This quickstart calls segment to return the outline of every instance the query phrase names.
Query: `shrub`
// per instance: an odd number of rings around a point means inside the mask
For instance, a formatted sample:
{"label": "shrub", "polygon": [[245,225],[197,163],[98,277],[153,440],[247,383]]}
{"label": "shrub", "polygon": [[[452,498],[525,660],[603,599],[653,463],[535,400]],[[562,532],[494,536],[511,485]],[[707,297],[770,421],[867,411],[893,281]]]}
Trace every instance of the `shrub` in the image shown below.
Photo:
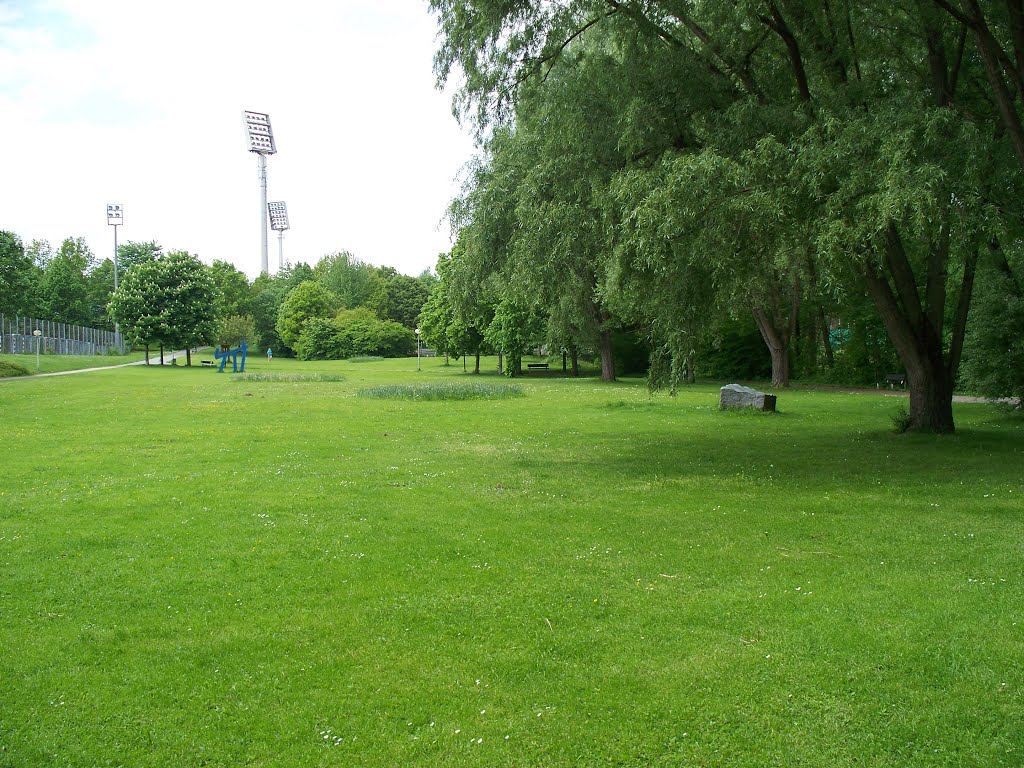
{"label": "shrub", "polygon": [[0,360],[0,378],[12,377],[30,375],[30,371],[20,364],[8,361]]}
{"label": "shrub", "polygon": [[907,432],[912,425],[912,420],[904,403],[898,404],[896,414],[891,417],[893,432],[897,434],[902,434]]}
{"label": "shrub", "polygon": [[294,347],[297,357],[302,360],[333,359],[340,359],[345,357],[342,341],[338,334],[338,330],[333,321],[322,318],[311,318],[306,323]]}
{"label": "shrub", "polygon": [[302,360],[325,359],[346,359],[358,356],[396,357],[411,354],[415,347],[415,338],[413,332],[393,321],[381,320],[371,310],[360,308],[353,310],[341,310],[333,321],[317,318],[308,320],[295,346],[296,353]]}
{"label": "shrub", "polygon": [[307,281],[294,288],[287,296],[279,308],[276,329],[283,343],[288,346],[297,349],[298,340],[307,322],[314,318],[328,318],[337,306],[338,301],[334,294],[314,281]]}

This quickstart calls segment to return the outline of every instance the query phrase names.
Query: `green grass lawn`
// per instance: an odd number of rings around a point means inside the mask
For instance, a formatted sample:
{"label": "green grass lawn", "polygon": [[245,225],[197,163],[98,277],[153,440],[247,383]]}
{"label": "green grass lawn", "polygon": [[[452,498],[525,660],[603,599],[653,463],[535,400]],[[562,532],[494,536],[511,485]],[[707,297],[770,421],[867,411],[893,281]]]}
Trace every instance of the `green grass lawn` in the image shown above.
{"label": "green grass lawn", "polygon": [[249,360],[250,380],[197,367],[142,367],[1,383],[0,504],[0,766],[1022,766],[1024,758],[1024,419],[987,405],[955,405],[956,436],[894,435],[892,398],[805,391],[781,391],[776,415],[718,412],[716,386],[695,386],[674,397],[648,394],[642,383],[524,376],[519,397],[436,400],[360,396],[360,389],[439,383],[508,384],[493,374],[475,377],[431,359],[346,363]]}

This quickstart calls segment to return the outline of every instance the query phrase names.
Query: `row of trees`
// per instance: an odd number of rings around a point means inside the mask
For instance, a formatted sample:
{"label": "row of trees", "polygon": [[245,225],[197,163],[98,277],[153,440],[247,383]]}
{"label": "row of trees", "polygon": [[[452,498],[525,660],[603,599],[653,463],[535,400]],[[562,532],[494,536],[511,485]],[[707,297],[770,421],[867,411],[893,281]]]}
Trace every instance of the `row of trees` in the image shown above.
{"label": "row of trees", "polygon": [[57,322],[112,330],[106,309],[113,287],[113,265],[111,260],[98,261],[82,238],[66,238],[56,251],[44,240],[34,240],[26,248],[16,234],[0,230],[0,310],[7,314],[47,318]]}
{"label": "row of trees", "polygon": [[[118,246],[119,290],[113,292],[113,261],[96,259],[82,239],[68,238],[55,253],[45,241],[34,241],[26,248],[16,234],[0,231],[0,312],[33,316],[92,327],[113,329],[115,322],[132,342],[185,348],[208,343],[236,345],[243,337],[252,346],[273,347],[278,355],[298,352],[310,358],[347,357],[353,354],[399,355],[414,351],[416,320],[436,280],[428,271],[415,279],[388,267],[373,267],[344,251],[323,257],[313,268],[303,263],[253,281],[227,261],[215,260],[209,267],[182,250],[165,253],[157,242],[129,242]],[[338,333],[320,349],[311,340],[326,338],[323,327],[304,344],[298,344],[306,320],[313,318],[334,324]],[[313,310],[305,306],[313,293],[321,298]]]}
{"label": "row of trees", "polygon": [[431,0],[441,32],[435,68],[442,83],[461,70],[456,107],[478,130],[481,152],[451,213],[459,238],[441,274],[453,319],[490,337],[510,356],[521,352],[522,330],[539,326],[550,345],[598,350],[605,379],[614,376],[611,336],[618,328],[639,328],[651,348],[652,380],[673,385],[693,376],[697,356],[743,314],[752,319],[770,356],[773,385],[787,386],[795,356],[827,369],[862,330],[878,326],[909,379],[911,429],[952,432],[952,393],[963,358],[975,385],[1024,391],[1021,351],[1021,185],[1024,168],[1024,8],[1019,0],[897,0],[882,4],[853,0],[749,0],[733,4],[669,0],[560,0],[532,4],[490,0]]}

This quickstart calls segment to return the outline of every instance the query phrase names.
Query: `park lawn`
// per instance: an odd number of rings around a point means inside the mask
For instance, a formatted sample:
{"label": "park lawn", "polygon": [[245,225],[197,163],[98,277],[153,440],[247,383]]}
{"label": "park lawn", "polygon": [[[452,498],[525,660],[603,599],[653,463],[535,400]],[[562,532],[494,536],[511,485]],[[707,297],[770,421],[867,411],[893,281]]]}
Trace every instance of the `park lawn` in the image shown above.
{"label": "park lawn", "polygon": [[18,364],[28,370],[30,374],[41,373],[47,373],[99,367],[115,366],[145,360],[145,353],[141,351],[133,351],[122,355],[62,355],[42,354],[38,356],[39,368],[36,364],[37,358],[36,354],[0,354],[0,360]]}
{"label": "park lawn", "polygon": [[687,387],[676,398],[648,394],[642,383],[525,376],[522,397],[499,400],[422,401],[369,399],[357,391],[383,384],[508,380],[467,375],[440,360],[409,361],[303,363],[252,358],[246,368],[256,374],[344,376],[343,381],[251,380],[196,367],[130,368],[0,385],[4,436],[0,457],[0,766],[334,765],[625,766],[1019,766],[1024,763],[1024,476],[1024,420],[987,405],[956,405],[956,436],[894,435],[890,430],[893,398],[804,391],[780,392],[778,415],[718,412],[716,386]]}

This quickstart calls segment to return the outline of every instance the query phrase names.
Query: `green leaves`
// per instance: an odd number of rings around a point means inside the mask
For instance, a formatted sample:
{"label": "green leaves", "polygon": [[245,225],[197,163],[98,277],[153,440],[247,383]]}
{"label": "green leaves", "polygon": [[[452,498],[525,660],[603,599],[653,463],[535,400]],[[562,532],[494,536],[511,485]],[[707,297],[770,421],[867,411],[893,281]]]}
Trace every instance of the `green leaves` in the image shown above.
{"label": "green leaves", "polygon": [[294,288],[286,297],[278,312],[276,327],[277,332],[284,344],[294,348],[307,322],[313,318],[325,319],[333,315],[339,305],[338,298],[330,291],[316,281],[306,281]]}
{"label": "green leaves", "polygon": [[187,347],[209,343],[217,332],[220,296],[206,266],[188,252],[174,251],[164,256],[138,262],[125,275],[109,304],[110,313],[126,337],[136,343],[162,344],[174,347]]}
{"label": "green leaves", "polygon": [[369,355],[388,357],[406,356],[414,351],[416,342],[412,331],[398,323],[388,320],[382,320],[367,308],[340,311],[334,319],[315,317],[306,322],[295,346],[298,357],[303,360],[322,359],[346,359],[354,356]]}

